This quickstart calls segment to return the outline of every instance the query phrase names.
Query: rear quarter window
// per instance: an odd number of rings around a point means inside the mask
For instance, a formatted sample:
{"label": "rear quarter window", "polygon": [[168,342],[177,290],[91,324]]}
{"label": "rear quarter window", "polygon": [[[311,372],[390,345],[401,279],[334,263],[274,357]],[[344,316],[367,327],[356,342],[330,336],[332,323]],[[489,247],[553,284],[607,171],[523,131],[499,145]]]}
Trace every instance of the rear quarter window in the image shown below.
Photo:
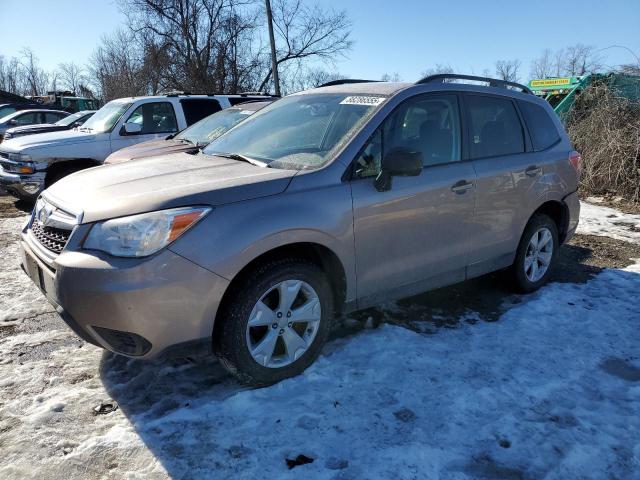
{"label": "rear quarter window", "polygon": [[214,99],[184,99],[179,101],[182,106],[187,126],[189,126],[206,117],[221,110],[222,109],[218,101]]}
{"label": "rear quarter window", "polygon": [[507,98],[469,94],[465,98],[470,139],[470,152],[472,158],[482,158],[523,153],[524,151],[524,138],[522,125],[514,104],[511,100]]}
{"label": "rear quarter window", "polygon": [[527,101],[518,101],[519,107],[526,123],[532,140],[534,151],[540,151],[549,148],[561,139],[555,124],[550,116],[549,112],[545,108]]}

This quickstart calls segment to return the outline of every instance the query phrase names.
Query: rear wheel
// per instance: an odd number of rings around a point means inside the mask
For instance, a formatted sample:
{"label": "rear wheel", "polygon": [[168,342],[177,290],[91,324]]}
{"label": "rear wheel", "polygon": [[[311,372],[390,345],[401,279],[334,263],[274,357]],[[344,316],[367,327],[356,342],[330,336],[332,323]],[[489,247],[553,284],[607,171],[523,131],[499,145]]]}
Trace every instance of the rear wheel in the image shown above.
{"label": "rear wheel", "polygon": [[222,364],[244,383],[256,386],[269,385],[302,372],[317,358],[328,336],[333,313],[333,295],[328,281],[318,266],[303,259],[286,258],[263,264],[244,278],[240,287],[222,310],[214,336],[214,349]]}
{"label": "rear wheel", "polygon": [[516,290],[525,293],[534,292],[547,282],[556,260],[559,244],[557,226],[551,218],[543,214],[536,214],[529,222],[524,232],[519,245],[515,261],[511,268],[511,275]]}

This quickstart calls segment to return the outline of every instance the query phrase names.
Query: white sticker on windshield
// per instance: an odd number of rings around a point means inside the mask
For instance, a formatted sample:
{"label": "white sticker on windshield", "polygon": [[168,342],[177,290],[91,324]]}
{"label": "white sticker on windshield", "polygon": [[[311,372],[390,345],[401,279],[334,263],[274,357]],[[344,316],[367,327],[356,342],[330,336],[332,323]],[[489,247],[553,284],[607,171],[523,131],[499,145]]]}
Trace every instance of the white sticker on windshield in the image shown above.
{"label": "white sticker on windshield", "polygon": [[356,105],[377,106],[385,100],[385,97],[368,96],[349,96],[340,102],[340,104]]}

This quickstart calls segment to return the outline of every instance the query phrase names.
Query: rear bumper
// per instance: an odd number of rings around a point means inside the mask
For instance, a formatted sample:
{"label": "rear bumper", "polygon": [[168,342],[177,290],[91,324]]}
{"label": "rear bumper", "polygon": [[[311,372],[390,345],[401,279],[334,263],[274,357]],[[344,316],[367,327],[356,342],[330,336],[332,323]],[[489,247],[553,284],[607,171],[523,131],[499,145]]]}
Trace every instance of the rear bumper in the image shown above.
{"label": "rear bumper", "polygon": [[167,250],[146,259],[118,259],[94,252],[63,251],[53,263],[53,268],[39,258],[24,238],[20,243],[23,269],[43,292],[62,318],[77,335],[86,341],[119,354],[140,358],[153,358],[166,351],[176,350],[178,346],[205,343],[210,346],[214,320],[221,297],[228,285],[228,281]]}
{"label": "rear bumper", "polygon": [[568,214],[567,225],[567,232],[565,236],[564,243],[568,242],[572,238],[576,231],[579,222],[580,208],[580,203],[577,191],[571,194],[570,194],[563,199],[564,202],[567,207]]}

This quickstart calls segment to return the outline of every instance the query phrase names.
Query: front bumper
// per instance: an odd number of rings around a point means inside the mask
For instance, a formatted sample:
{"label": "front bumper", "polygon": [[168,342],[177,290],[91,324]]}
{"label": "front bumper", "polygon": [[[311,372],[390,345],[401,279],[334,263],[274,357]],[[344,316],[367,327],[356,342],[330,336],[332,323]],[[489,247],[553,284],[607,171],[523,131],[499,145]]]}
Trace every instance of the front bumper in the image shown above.
{"label": "front bumper", "polygon": [[97,252],[77,251],[64,251],[52,262],[46,262],[36,254],[28,234],[24,234],[20,244],[23,268],[54,306],[64,321],[84,340],[114,352],[132,357],[153,358],[168,350],[178,349],[183,345],[211,345],[214,319],[222,296],[228,285],[228,281],[168,250],[144,259],[121,259]]}
{"label": "front bumper", "polygon": [[44,188],[46,172],[38,172],[31,174],[20,174],[7,172],[0,165],[0,186],[4,187],[8,192],[21,198],[36,198],[37,196]]}

